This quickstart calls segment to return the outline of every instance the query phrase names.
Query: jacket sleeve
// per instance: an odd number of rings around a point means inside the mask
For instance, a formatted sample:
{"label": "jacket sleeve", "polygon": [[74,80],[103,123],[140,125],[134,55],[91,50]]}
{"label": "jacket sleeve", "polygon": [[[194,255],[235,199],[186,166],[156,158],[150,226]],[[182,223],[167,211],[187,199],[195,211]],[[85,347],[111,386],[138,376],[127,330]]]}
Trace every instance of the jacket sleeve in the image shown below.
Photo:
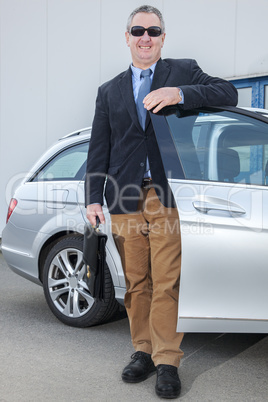
{"label": "jacket sleeve", "polygon": [[216,77],[212,77],[202,71],[195,60],[190,60],[191,66],[189,66],[189,70],[191,73],[191,81],[190,85],[181,85],[180,87],[184,95],[184,109],[189,109],[208,106],[237,106],[238,96],[237,91],[233,84],[223,79]]}
{"label": "jacket sleeve", "polygon": [[111,131],[108,116],[108,110],[105,106],[105,101],[103,100],[102,87],[100,87],[97,94],[95,114],[93,122],[90,142],[87,161],[87,165],[85,183],[85,206],[94,203],[98,203],[103,205],[103,193],[106,176],[109,164],[110,152],[110,133]]}

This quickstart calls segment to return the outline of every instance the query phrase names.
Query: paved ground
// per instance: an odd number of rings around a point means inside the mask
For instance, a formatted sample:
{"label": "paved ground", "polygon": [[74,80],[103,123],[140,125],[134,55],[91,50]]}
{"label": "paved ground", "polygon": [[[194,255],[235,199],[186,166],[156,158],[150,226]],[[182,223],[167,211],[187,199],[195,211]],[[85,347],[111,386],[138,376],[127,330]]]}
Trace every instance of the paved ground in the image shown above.
{"label": "paved ground", "polygon": [[[11,272],[0,253],[0,402],[57,401],[61,402],[104,401],[156,401],[160,399],[154,394],[155,376],[140,384],[125,384],[120,380],[121,369],[128,363],[132,350],[127,319],[119,316],[114,322],[93,328],[77,329],[63,325],[53,316],[46,304],[42,289]],[[260,401],[268,401],[268,336],[259,334],[186,334],[182,345],[185,355],[179,371],[183,386],[180,400],[184,402]]]}

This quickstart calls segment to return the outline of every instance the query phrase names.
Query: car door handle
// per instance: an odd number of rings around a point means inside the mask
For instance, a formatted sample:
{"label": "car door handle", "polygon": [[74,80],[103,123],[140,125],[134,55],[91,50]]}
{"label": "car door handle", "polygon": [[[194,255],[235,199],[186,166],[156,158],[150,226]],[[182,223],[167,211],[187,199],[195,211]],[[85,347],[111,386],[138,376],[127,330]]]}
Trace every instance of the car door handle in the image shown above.
{"label": "car door handle", "polygon": [[232,204],[222,204],[214,203],[203,201],[194,201],[193,204],[194,208],[200,212],[204,213],[208,213],[210,211],[218,211],[227,212],[231,214],[239,214],[241,215],[246,213],[246,211],[240,207]]}

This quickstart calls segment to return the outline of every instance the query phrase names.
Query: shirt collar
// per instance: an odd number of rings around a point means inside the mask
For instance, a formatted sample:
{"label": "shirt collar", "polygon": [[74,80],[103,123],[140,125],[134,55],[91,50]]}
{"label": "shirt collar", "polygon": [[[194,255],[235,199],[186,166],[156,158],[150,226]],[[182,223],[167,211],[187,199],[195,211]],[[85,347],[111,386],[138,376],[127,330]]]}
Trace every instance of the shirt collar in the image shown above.
{"label": "shirt collar", "polygon": [[[131,64],[131,68],[132,72],[133,75],[136,80],[140,80],[140,76],[142,69],[136,67]],[[152,71],[151,77],[152,79],[155,69],[157,63],[155,63],[149,67]]]}

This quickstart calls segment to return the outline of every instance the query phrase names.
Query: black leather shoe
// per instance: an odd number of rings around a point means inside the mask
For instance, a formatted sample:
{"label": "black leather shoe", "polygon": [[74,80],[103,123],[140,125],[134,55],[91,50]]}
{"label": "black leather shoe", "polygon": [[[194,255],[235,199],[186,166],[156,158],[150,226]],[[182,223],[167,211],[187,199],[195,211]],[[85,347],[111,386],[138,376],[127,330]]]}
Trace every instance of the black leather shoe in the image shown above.
{"label": "black leather shoe", "polygon": [[151,358],[151,355],[144,352],[139,351],[134,353],[131,357],[132,361],[125,367],[122,373],[122,377],[123,381],[130,383],[137,383],[143,381],[148,378],[150,374],[156,371],[154,364]]}
{"label": "black leather shoe", "polygon": [[163,364],[159,364],[157,367],[157,380],[155,388],[157,395],[163,398],[170,399],[176,398],[179,396],[181,389],[181,383],[177,371],[177,367],[170,365]]}

